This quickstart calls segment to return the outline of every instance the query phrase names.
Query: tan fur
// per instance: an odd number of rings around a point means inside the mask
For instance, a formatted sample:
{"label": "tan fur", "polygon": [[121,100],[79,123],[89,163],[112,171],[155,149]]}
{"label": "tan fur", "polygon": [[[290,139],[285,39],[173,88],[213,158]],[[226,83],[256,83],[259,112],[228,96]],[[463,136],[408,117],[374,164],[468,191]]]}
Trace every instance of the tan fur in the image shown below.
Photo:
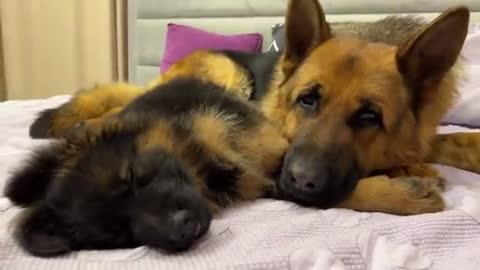
{"label": "tan fur", "polygon": [[[216,158],[229,161],[244,171],[238,180],[238,192],[241,196],[243,200],[253,200],[261,197],[265,191],[272,188],[273,184],[272,180],[267,177],[270,168],[257,163],[257,161],[264,161],[258,152],[264,152],[276,155],[269,155],[271,164],[279,165],[284,152],[287,148],[288,144],[273,145],[265,139],[270,139],[263,134],[257,134],[258,131],[272,134],[277,138],[281,138],[281,134],[274,126],[268,125],[268,122],[261,122],[253,129],[243,130],[239,130],[235,127],[238,120],[230,115],[226,115],[219,111],[213,110],[200,111],[192,115],[193,119],[193,136],[207,147],[209,153]],[[255,136],[255,142],[256,146],[261,148],[254,151],[250,148],[245,146],[252,140],[245,135],[251,135]],[[239,150],[232,148],[233,143],[240,145]]]}
{"label": "tan fur", "polygon": [[374,176],[376,177],[366,178],[359,182],[354,191],[347,199],[338,205],[339,207],[361,211],[390,213],[400,215],[407,215],[442,211],[445,206],[440,194],[438,179],[432,178],[399,177],[391,180],[388,176]]}
{"label": "tan fur", "polygon": [[59,107],[59,109],[52,121],[50,129],[51,136],[56,137],[60,136],[67,130],[76,124],[85,120],[104,117],[106,113],[113,109],[117,109],[122,107],[129,103],[131,100],[145,92],[143,88],[127,84],[128,83],[113,83],[111,84],[106,84],[98,85],[92,88],[78,92],[69,102]]}
{"label": "tan fur", "polygon": [[[444,164],[454,166],[458,168],[471,171],[476,173],[480,173],[480,135],[475,132],[458,132],[460,133],[448,134],[441,134],[434,137],[431,144],[431,150],[426,158],[426,162]],[[458,150],[463,148],[463,151]]]}
{"label": "tan fur", "polygon": [[163,150],[172,153],[175,151],[175,141],[173,131],[171,130],[171,126],[167,119],[163,121],[159,121],[152,127],[151,127],[138,138],[136,143],[140,151],[147,151],[160,145],[161,145]]}
{"label": "tan fur", "polygon": [[256,166],[261,168],[269,174],[275,173],[273,172],[281,166],[281,159],[271,158],[274,157],[281,156],[289,146],[287,139],[282,136],[277,128],[269,122],[266,122],[251,134],[255,134],[254,140],[250,137],[251,135],[246,132],[240,140],[240,147],[243,147],[246,152],[253,157],[250,161],[251,166]]}
{"label": "tan fur", "polygon": [[182,77],[193,77],[202,80],[212,82],[224,88],[228,91],[246,100],[249,98],[252,93],[250,78],[250,76],[246,70],[238,65],[230,59],[221,54],[207,50],[198,50],[188,55],[184,58],[178,61],[168,69],[166,73],[162,76],[157,77],[147,84],[147,89],[150,89],[157,85],[167,82],[173,78]]}

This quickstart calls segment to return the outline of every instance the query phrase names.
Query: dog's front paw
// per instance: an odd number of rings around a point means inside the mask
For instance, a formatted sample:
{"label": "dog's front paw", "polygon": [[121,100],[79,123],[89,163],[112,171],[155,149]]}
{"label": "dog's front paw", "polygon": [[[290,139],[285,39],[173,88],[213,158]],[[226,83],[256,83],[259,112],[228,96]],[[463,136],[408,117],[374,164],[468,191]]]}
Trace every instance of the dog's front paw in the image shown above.
{"label": "dog's front paw", "polygon": [[88,120],[82,121],[77,123],[65,133],[64,137],[66,141],[72,144],[79,145],[89,144],[89,143],[93,142],[100,132],[99,125],[95,120]]}
{"label": "dog's front paw", "polygon": [[428,164],[422,163],[415,163],[406,166],[394,169],[387,170],[387,175],[392,178],[405,177],[420,177],[424,179],[426,178],[437,179],[434,181],[438,181],[438,186],[442,191],[445,186],[445,180],[441,177],[439,172],[432,166]]}
{"label": "dog's front paw", "polygon": [[379,175],[360,180],[350,196],[344,201],[338,204],[338,207],[361,211],[374,212],[380,212],[398,215],[408,215],[437,212],[441,211],[445,208],[445,204],[441,194],[441,187],[444,181],[440,178],[436,177],[402,176],[391,178],[385,175]]}
{"label": "dog's front paw", "polygon": [[86,121],[82,121],[78,122],[74,125],[68,129],[64,132],[63,136],[67,141],[72,142],[76,142],[78,141],[85,136]]}
{"label": "dog's front paw", "polygon": [[[392,187],[398,192],[391,193],[387,196],[387,200],[392,200],[398,203],[396,208],[392,210],[397,214],[404,214],[406,215],[439,212],[445,209],[445,203],[441,195],[441,190],[443,190],[444,184],[443,178],[437,177],[431,178],[412,176],[407,176],[403,177],[392,178]],[[395,204],[392,202],[391,207]]]}

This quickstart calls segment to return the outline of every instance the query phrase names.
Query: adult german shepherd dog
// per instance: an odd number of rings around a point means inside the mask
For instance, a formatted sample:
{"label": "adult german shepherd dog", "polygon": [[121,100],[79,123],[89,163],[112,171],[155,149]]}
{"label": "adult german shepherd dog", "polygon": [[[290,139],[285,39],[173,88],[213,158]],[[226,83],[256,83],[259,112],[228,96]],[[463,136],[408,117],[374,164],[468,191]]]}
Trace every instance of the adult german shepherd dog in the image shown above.
{"label": "adult german shepherd dog", "polygon": [[[112,172],[122,171],[121,154],[107,148],[109,140],[101,140],[103,148],[88,146],[70,142],[99,136],[96,131],[106,129],[117,135],[116,129],[107,128],[121,119],[121,126],[142,131],[122,140],[112,140],[120,150],[138,140],[140,135],[150,138],[135,147],[145,148],[142,144],[183,149],[182,143],[162,140],[172,127],[182,126],[183,120],[191,124],[200,119],[202,129],[192,129],[186,138],[202,136],[206,156],[238,156],[253,160],[271,159],[272,164],[282,164],[272,192],[261,185],[247,191],[251,196],[237,198],[250,200],[264,196],[272,196],[318,207],[336,206],[365,211],[379,211],[397,214],[412,214],[440,211],[445,207],[439,192],[444,184],[437,172],[424,162],[433,162],[478,171],[477,159],[458,160],[459,153],[476,157],[480,143],[477,134],[459,133],[439,136],[434,133],[440,120],[454,102],[461,73],[458,65],[460,52],[467,33],[470,11],[464,7],[451,8],[429,23],[414,17],[390,17],[374,23],[350,24],[329,24],[319,3],[315,0],[290,0],[286,17],[286,46],[282,53],[251,54],[229,51],[197,51],[174,64],[168,71],[145,88],[116,83],[78,92],[70,101],[56,108],[43,111],[31,126],[30,133],[33,138],[65,138],[79,151],[108,152],[88,164],[88,170]],[[241,136],[229,136],[237,133],[227,118],[207,116],[191,108],[197,115],[170,120],[159,117],[157,111],[170,111],[166,107],[183,107],[192,98],[202,96],[201,91],[214,87],[225,93],[221,96],[242,105],[232,107],[212,106],[229,115],[245,117],[245,110],[235,111],[240,107],[257,108],[247,113],[273,126],[267,137],[260,128],[239,127],[250,133]],[[41,194],[23,194],[33,185],[42,185],[31,180],[31,172],[42,167],[34,159],[32,165],[19,170],[7,188],[7,195],[18,204],[28,204],[49,197],[52,180],[45,181]],[[227,161],[234,174],[215,173],[218,166],[207,167],[205,174],[192,173],[205,183],[210,168],[214,173],[213,183],[221,184],[227,178],[251,187],[257,177],[239,177],[243,171],[253,170],[269,179],[276,177],[269,166],[262,168],[260,162],[233,166]],[[186,95],[176,98],[155,98],[163,90],[173,95],[172,88],[181,91],[190,90],[192,97]],[[32,236],[30,230],[20,230],[30,243],[41,245],[37,240],[48,239],[45,232]],[[188,164],[182,166],[196,168],[202,164],[189,163],[188,153],[174,157]],[[84,169],[67,164],[60,174]],[[284,151],[268,151],[272,143],[282,149],[282,141],[286,142]],[[127,112],[141,110],[143,116],[126,117]],[[150,156],[145,163],[163,169],[163,164],[148,161],[154,157]],[[234,185],[235,194],[243,194],[238,185]],[[41,177],[56,179],[57,172]],[[221,164],[224,159],[212,158],[214,164]],[[27,221],[22,228],[35,229]],[[40,161],[45,156],[47,151],[38,155]],[[146,204],[135,210],[141,213]],[[185,85],[178,82],[192,80]],[[228,193],[227,198],[236,198]]]}

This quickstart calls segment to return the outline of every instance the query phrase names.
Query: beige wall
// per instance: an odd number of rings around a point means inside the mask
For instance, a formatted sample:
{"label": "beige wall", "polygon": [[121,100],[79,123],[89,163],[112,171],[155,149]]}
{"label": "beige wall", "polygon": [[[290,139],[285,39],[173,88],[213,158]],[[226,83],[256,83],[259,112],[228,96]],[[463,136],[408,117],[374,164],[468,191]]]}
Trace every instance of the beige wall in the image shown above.
{"label": "beige wall", "polygon": [[114,0],[0,0],[6,75],[7,99],[20,99],[43,98],[60,94],[69,94],[79,89],[89,87],[97,83],[108,82],[117,79],[119,67],[116,59],[121,54],[115,44],[120,34],[114,29],[118,19],[116,13],[119,7]]}
{"label": "beige wall", "polygon": [[[1,31],[1,27],[0,28],[0,101],[2,101],[6,100],[6,84],[5,79],[4,64],[3,47]],[[1,11],[0,13],[0,24],[1,22]]]}

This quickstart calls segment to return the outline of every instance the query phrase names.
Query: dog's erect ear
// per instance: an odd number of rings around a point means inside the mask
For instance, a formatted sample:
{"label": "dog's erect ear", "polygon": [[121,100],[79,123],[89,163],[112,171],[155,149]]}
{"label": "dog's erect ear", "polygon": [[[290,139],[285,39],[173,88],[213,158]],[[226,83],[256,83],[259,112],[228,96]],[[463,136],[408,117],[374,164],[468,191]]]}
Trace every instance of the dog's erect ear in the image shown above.
{"label": "dog's erect ear", "polygon": [[64,254],[72,250],[69,239],[68,238],[54,216],[48,213],[47,209],[42,206],[38,206],[32,209],[24,210],[26,212],[22,218],[16,229],[16,237],[21,246],[29,253],[35,256],[47,257]]}
{"label": "dog's erect ear", "polygon": [[407,81],[412,86],[418,88],[423,88],[437,84],[453,66],[459,57],[462,48],[468,31],[469,17],[469,10],[465,7],[456,7],[446,11],[429,24],[413,38],[400,47],[396,55],[397,64],[399,70]]}
{"label": "dog's erect ear", "polygon": [[326,20],[324,12],[318,0],[290,0],[288,6],[285,24],[285,47],[284,56],[282,64],[282,70],[286,78],[289,77],[298,66],[308,55],[313,49],[331,37],[331,32],[330,27]]}
{"label": "dog's erect ear", "polygon": [[7,182],[5,189],[5,195],[14,203],[21,206],[26,206],[42,199],[47,191],[51,181],[54,177],[56,170],[61,163],[61,158],[65,150],[68,146],[63,142],[57,142],[34,150],[30,157],[26,160],[24,165],[16,170]]}

